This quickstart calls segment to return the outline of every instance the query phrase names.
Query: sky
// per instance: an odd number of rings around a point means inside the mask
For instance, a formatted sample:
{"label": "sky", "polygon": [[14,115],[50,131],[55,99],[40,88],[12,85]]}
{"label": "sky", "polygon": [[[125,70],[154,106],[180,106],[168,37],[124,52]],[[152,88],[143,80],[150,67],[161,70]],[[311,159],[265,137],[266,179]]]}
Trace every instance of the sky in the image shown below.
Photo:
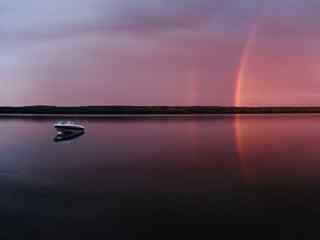
{"label": "sky", "polygon": [[319,20],[320,2],[316,0],[303,1],[299,0],[123,0],[0,0],[0,105],[175,105],[235,105],[239,106],[286,105],[320,105],[320,35]]}

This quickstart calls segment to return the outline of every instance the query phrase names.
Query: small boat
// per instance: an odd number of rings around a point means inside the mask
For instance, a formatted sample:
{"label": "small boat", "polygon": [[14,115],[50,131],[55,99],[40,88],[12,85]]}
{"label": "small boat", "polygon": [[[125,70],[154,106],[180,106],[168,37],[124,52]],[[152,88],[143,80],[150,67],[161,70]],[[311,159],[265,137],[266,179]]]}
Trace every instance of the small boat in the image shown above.
{"label": "small boat", "polygon": [[55,129],[59,132],[57,133],[75,132],[83,132],[85,131],[85,127],[79,124],[74,123],[74,122],[69,121],[67,122],[59,122],[55,124],[54,125]]}

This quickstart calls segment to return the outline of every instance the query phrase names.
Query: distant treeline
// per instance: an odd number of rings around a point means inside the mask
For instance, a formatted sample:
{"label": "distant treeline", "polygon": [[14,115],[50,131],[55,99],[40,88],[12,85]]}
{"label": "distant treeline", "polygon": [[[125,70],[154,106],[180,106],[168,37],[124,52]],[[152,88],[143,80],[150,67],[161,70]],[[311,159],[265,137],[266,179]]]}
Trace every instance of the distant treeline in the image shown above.
{"label": "distant treeline", "polygon": [[43,114],[80,115],[93,115],[128,114],[255,114],[278,113],[320,113],[320,107],[233,107],[211,106],[90,106],[68,107],[46,106],[28,106],[24,107],[0,107],[0,114],[32,114],[39,115]]}

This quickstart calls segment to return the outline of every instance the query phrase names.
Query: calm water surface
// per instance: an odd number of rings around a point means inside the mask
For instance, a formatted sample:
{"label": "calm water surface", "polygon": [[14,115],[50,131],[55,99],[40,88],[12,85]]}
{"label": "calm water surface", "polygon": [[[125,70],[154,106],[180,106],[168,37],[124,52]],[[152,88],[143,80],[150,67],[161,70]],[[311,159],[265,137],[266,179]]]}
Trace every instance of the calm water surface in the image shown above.
{"label": "calm water surface", "polygon": [[0,119],[0,189],[1,193],[0,204],[1,224],[5,230],[0,233],[3,238],[43,236],[55,238],[62,233],[65,238],[74,237],[81,238],[103,233],[112,239],[138,239],[142,235],[153,236],[167,236],[172,233],[201,236],[208,229],[214,237],[220,226],[232,226],[233,232],[249,236],[259,230],[280,239],[301,236],[310,233],[312,223],[309,217],[320,215],[320,197],[319,193],[320,173],[320,115],[273,115],[257,116],[166,117],[115,117],[104,119],[79,119],[87,128],[86,134],[70,142],[54,143],[55,131],[51,125],[58,119],[8,119],[4,118]]}

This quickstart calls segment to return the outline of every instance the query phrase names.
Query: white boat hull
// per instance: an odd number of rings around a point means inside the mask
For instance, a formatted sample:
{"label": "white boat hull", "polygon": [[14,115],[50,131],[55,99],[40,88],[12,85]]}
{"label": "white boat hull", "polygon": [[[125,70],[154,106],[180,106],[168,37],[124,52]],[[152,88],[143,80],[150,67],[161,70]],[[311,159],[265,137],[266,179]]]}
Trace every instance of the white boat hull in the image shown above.
{"label": "white boat hull", "polygon": [[58,124],[54,124],[54,126],[57,131],[62,133],[67,132],[81,132],[85,131],[85,130],[84,126],[78,124],[70,123],[56,123]]}

